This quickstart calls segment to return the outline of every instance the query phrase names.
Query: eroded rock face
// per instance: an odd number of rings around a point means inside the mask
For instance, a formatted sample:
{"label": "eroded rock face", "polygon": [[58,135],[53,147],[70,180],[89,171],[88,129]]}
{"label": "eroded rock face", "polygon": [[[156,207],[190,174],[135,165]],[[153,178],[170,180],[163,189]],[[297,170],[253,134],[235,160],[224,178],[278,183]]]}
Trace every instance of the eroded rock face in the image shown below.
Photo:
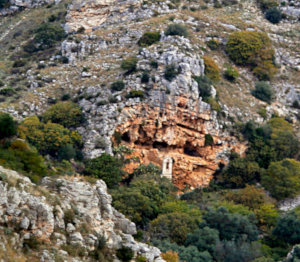
{"label": "eroded rock face", "polygon": [[[98,180],[94,186],[79,178],[71,178],[67,179],[63,178],[57,179],[47,177],[43,179],[41,186],[36,186],[31,183],[29,179],[24,177],[13,171],[5,169],[0,166],[1,179],[0,180],[0,233],[7,228],[16,232],[15,243],[14,247],[21,250],[25,240],[29,240],[33,238],[48,244],[52,249],[41,250],[40,261],[55,261],[54,255],[58,253],[62,255],[66,261],[70,261],[72,255],[63,250],[63,245],[68,245],[84,249],[87,255],[75,261],[89,261],[88,252],[94,250],[97,246],[99,236],[104,236],[107,240],[106,244],[107,248],[111,249],[113,254],[115,250],[123,246],[131,248],[136,255],[141,255],[147,258],[147,261],[154,262],[163,262],[160,256],[160,250],[142,243],[136,242],[132,235],[136,234],[136,225],[112,207],[112,198],[107,192],[106,184],[102,180]],[[3,251],[0,245],[0,252]],[[4,238],[2,242],[6,243]]]}
{"label": "eroded rock face", "polygon": [[[145,104],[123,109],[123,114],[129,115],[128,120],[115,129],[121,134],[122,143],[134,149],[133,155],[138,157],[142,163],[147,164],[151,162],[156,164],[162,167],[162,162],[165,157],[171,157],[173,161],[172,177],[173,183],[181,189],[188,187],[196,187],[208,185],[213,173],[217,170],[220,163],[227,163],[229,154],[232,150],[242,154],[245,150],[245,145],[238,142],[236,138],[223,131],[216,120],[209,106],[200,100],[195,101],[192,106],[191,100],[184,96],[172,97],[173,101],[166,101],[165,105],[157,106],[150,106]],[[205,145],[205,135],[210,134],[213,138],[213,145]],[[131,164],[128,168],[130,172],[136,166]]]}
{"label": "eroded rock face", "polygon": [[125,20],[127,21],[135,18],[134,10],[141,5],[141,1],[137,0],[115,1],[117,0],[96,0],[90,1],[74,0],[71,6],[70,6],[66,20],[65,30],[68,32],[72,32],[76,31],[81,28],[82,28],[88,32],[102,25],[106,21],[108,17],[113,17],[121,22]]}

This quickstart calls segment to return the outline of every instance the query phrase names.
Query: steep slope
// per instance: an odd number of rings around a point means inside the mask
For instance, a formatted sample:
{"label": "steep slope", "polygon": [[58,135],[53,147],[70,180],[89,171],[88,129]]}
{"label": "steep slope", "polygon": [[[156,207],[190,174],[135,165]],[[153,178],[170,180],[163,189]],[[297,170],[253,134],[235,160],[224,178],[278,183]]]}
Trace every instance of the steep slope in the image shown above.
{"label": "steep slope", "polygon": [[[131,248],[137,256],[143,256],[149,261],[165,261],[160,258],[160,251],[156,248],[135,241],[132,235],[136,234],[135,224],[131,222],[111,206],[111,198],[103,181],[99,180],[93,185],[79,177],[75,178],[44,178],[41,186],[34,185],[26,178],[13,171],[0,167],[0,237],[1,241],[0,250],[0,261],[23,261],[17,256],[29,248],[33,252],[25,256],[33,261],[92,261],[97,260],[96,253],[101,261],[112,261],[115,257],[116,250],[125,247]],[[14,249],[13,256],[6,260],[12,247]]]}

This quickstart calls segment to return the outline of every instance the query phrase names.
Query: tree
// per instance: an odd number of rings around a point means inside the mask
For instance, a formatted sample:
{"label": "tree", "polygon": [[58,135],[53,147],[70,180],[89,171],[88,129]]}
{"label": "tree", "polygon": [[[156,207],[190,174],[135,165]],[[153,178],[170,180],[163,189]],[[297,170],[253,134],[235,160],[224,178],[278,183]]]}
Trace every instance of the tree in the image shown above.
{"label": "tree", "polygon": [[192,245],[197,247],[200,252],[204,251],[208,251],[210,254],[214,254],[216,245],[219,240],[219,234],[218,230],[210,228],[206,226],[207,227],[200,228],[189,234],[188,234],[187,238],[185,242],[185,246],[189,246]]}
{"label": "tree", "polygon": [[49,121],[62,125],[67,128],[76,127],[80,125],[83,122],[84,118],[81,108],[73,102],[66,101],[64,102],[60,102],[50,107],[42,116],[43,121],[47,123]]}
{"label": "tree", "polygon": [[244,187],[247,183],[252,183],[250,182],[258,181],[260,178],[260,169],[257,163],[248,159],[249,158],[242,158],[238,157],[230,161],[226,169],[217,177],[217,181],[221,183],[222,184],[227,185],[234,188]]}
{"label": "tree", "polygon": [[17,131],[17,125],[16,123],[10,115],[6,113],[0,113],[0,139],[7,138],[5,137],[10,137],[14,135],[16,135]]}
{"label": "tree", "polygon": [[208,99],[211,95],[211,89],[212,81],[206,76],[194,76],[193,79],[197,82],[198,88],[200,95],[203,99],[205,101],[209,100]]}
{"label": "tree", "polygon": [[38,45],[38,48],[42,50],[45,49],[52,47],[56,42],[63,40],[66,36],[64,29],[60,26],[53,24],[46,23],[42,23],[37,29],[35,32],[34,43]]}
{"label": "tree", "polygon": [[266,171],[262,176],[262,184],[266,189],[270,191],[271,195],[278,200],[281,200],[289,197],[293,197],[297,195],[300,191],[300,162],[293,159],[286,159],[281,161],[271,163],[269,167]]}
{"label": "tree", "polygon": [[300,220],[293,211],[284,216],[279,219],[277,224],[273,231],[273,233],[276,237],[285,242],[291,244],[295,244],[299,243],[300,239]]}
{"label": "tree", "polygon": [[86,160],[85,164],[86,166],[84,172],[85,175],[91,176],[104,180],[108,187],[111,188],[117,186],[121,182],[122,178],[125,173],[122,169],[123,166],[123,162],[119,159],[109,155],[109,154],[104,153],[106,154],[103,154],[99,157],[91,159]]}
{"label": "tree", "polygon": [[26,139],[32,145],[36,147],[41,154],[49,154],[53,156],[57,156],[58,151],[63,147],[69,144],[76,148],[80,148],[82,144],[81,143],[81,136],[75,131],[71,131],[65,128],[61,125],[55,123],[49,122],[45,124],[40,122],[36,116],[26,118],[19,126],[20,137]]}
{"label": "tree", "polygon": [[240,239],[242,237],[248,241],[252,241],[257,240],[258,236],[258,231],[256,225],[255,227],[255,222],[254,217],[250,216],[248,217],[242,216],[238,214],[230,214],[227,209],[221,207],[216,210],[209,210],[206,214],[202,215],[205,222],[204,226],[208,226],[219,231],[220,240],[230,240],[228,241]]}
{"label": "tree", "polygon": [[172,241],[176,242],[178,244],[183,244],[185,241],[188,233],[189,233],[196,229],[197,225],[195,220],[188,215],[183,213],[170,213],[166,214],[160,215],[150,223],[150,233],[153,238],[162,239],[168,238]]}

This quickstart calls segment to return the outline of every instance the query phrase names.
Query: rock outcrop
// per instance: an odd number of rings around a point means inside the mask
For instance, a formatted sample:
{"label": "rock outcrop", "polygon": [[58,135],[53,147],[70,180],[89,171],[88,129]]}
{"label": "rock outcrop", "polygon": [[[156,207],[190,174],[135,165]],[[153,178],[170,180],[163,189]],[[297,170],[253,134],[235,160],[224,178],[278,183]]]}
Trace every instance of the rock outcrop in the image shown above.
{"label": "rock outcrop", "polygon": [[[218,169],[220,163],[226,164],[231,151],[237,152],[241,154],[245,152],[245,145],[238,142],[236,138],[231,136],[222,130],[209,107],[199,99],[193,104],[188,105],[191,101],[186,97],[180,96],[178,97],[173,97],[174,101],[166,100],[164,105],[142,105],[123,109],[123,113],[128,114],[128,120],[124,123],[117,127],[116,131],[119,132],[122,142],[134,150],[133,155],[139,158],[143,164],[148,164],[151,162],[161,166],[163,161],[167,157],[171,157],[173,161],[172,178],[173,183],[180,189],[189,188],[194,188],[208,185],[213,173]],[[131,164],[128,167],[130,172],[135,166]],[[207,141],[212,137],[214,141]]]}
{"label": "rock outcrop", "polygon": [[[73,255],[63,250],[65,246],[73,246],[82,249],[84,254],[84,259],[78,259],[75,261],[89,261],[88,252],[96,249],[100,236],[107,239],[106,246],[113,251],[123,246],[131,248],[136,255],[143,255],[149,262],[157,261],[155,262],[163,261],[160,257],[160,251],[156,248],[135,241],[132,235],[136,233],[136,226],[111,206],[112,198],[107,192],[106,184],[102,180],[98,180],[94,186],[79,178],[72,178],[67,179],[63,178],[57,179],[47,177],[43,179],[42,185],[37,187],[26,178],[13,171],[0,167],[1,178],[0,181],[0,231],[11,230],[18,232],[14,238],[16,249],[21,250],[25,242],[31,239],[42,241],[53,249],[44,249],[39,252],[42,261],[54,261],[54,253],[61,253],[66,260]],[[0,244],[0,253],[5,251]]]}

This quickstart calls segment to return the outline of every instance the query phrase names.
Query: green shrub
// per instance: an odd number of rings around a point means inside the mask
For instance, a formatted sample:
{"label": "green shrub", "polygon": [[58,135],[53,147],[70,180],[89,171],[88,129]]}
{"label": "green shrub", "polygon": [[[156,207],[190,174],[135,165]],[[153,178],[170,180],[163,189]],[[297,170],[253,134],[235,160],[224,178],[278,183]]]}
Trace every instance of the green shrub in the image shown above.
{"label": "green shrub", "polygon": [[52,47],[56,43],[62,40],[66,37],[66,34],[64,30],[61,26],[53,24],[43,23],[37,28],[36,32],[35,30],[34,44],[38,46],[36,47],[41,50],[46,49]]}
{"label": "green shrub", "polygon": [[17,93],[16,92],[13,88],[7,87],[9,88],[4,88],[0,90],[0,95],[7,96],[12,96]]}
{"label": "green shrub", "polygon": [[212,39],[206,42],[206,43],[208,47],[212,50],[216,50],[219,49],[220,45],[220,42],[218,40]]}
{"label": "green shrub", "polygon": [[148,83],[150,78],[148,73],[146,72],[144,72],[141,77],[141,83]]}
{"label": "green shrub", "polygon": [[205,75],[211,79],[212,81],[216,81],[220,80],[220,70],[217,65],[213,60],[211,57],[209,57],[205,56],[204,58],[203,56],[205,67]]}
{"label": "green shrub", "polygon": [[159,68],[158,67],[158,64],[156,60],[151,60],[150,62],[150,66],[155,69]]}
{"label": "green shrub", "polygon": [[271,193],[272,197],[276,198],[277,200],[281,200],[286,198],[295,197],[300,191],[300,184],[299,180],[300,176],[300,162],[293,159],[286,159],[279,162],[275,162],[271,163],[267,170],[262,177],[262,185]]}
{"label": "green shrub", "polygon": [[113,91],[120,91],[124,89],[125,87],[125,83],[123,81],[119,80],[120,81],[117,81],[113,83],[112,82],[111,89]]}
{"label": "green shrub", "polygon": [[274,7],[275,8],[268,9],[265,14],[265,18],[272,23],[275,24],[279,23],[282,19],[282,14],[280,10],[278,8]]}
{"label": "green shrub", "polygon": [[207,146],[213,146],[214,144],[214,142],[213,137],[209,134],[205,134],[205,141],[204,145]]}
{"label": "green shrub", "polygon": [[276,0],[257,0],[257,2],[261,10],[264,12],[267,10],[278,6],[278,4]]}
{"label": "green shrub", "polygon": [[15,60],[12,66],[15,68],[18,67],[22,67],[26,65],[26,62],[24,60],[20,59],[19,60]]}
{"label": "green shrub", "polygon": [[165,35],[169,36],[169,35],[173,36],[175,35],[187,37],[188,35],[188,33],[186,27],[180,24],[172,24],[168,26],[165,32]]}
{"label": "green shrub", "polygon": [[82,144],[81,141],[81,136],[75,131],[71,131],[61,125],[54,123],[49,122],[45,123],[40,122],[36,116],[26,118],[20,125],[19,128],[20,137],[25,139],[31,144],[36,147],[41,154],[49,154],[56,157],[58,151],[63,147],[69,144],[73,145],[76,148],[80,148]]}
{"label": "green shrub", "polygon": [[8,0],[0,0],[0,8],[8,8],[10,4],[10,1]]}
{"label": "green shrub", "polygon": [[76,151],[73,146],[74,145],[68,144],[64,146],[59,149],[58,154],[58,159],[61,160],[70,160],[75,158],[76,156]]}
{"label": "green shrub", "polygon": [[7,138],[5,137],[10,137],[14,135],[16,135],[17,131],[17,125],[16,123],[10,115],[6,113],[0,113],[0,139]]}
{"label": "green shrub", "polygon": [[172,81],[179,73],[179,71],[175,66],[174,64],[170,64],[172,65],[167,65],[165,68],[164,75],[165,79],[169,80],[167,81]]}
{"label": "green shrub", "polygon": [[197,82],[198,86],[198,89],[201,97],[202,97],[204,101],[207,101],[208,99],[211,95],[211,87],[212,83],[210,79],[208,77],[204,76],[194,76],[193,79]]}
{"label": "green shrub", "polygon": [[121,66],[122,69],[126,71],[126,74],[129,74],[134,72],[135,70],[136,72],[136,68],[138,60],[137,57],[130,57],[122,61]]}
{"label": "green shrub", "polygon": [[12,142],[8,148],[0,148],[0,165],[22,172],[33,180],[33,182],[38,182],[39,178],[44,176],[46,173],[46,167],[44,163],[44,159],[38,154],[36,150],[31,147],[21,140],[17,140]]}
{"label": "green shrub", "polygon": [[42,116],[43,121],[46,122],[50,121],[54,123],[57,123],[64,126],[68,128],[75,127],[79,126],[84,120],[84,117],[81,108],[73,102],[66,101],[64,102],[60,102],[50,107]]}
{"label": "green shrub", "polygon": [[224,77],[228,80],[232,82],[235,82],[236,80],[239,76],[239,72],[234,68],[230,66],[228,67],[227,67],[224,73]]}
{"label": "green shrub", "polygon": [[261,82],[257,82],[254,90],[251,92],[253,96],[254,96],[259,99],[268,103],[272,103],[271,102],[273,98],[273,91],[270,85],[266,82],[260,81]]}
{"label": "green shrub", "polygon": [[159,42],[160,38],[161,37],[160,32],[145,32],[141,38],[139,39],[138,44],[140,46],[144,47],[149,46],[157,42]]}
{"label": "green shrub", "polygon": [[271,41],[266,34],[261,32],[245,31],[239,31],[231,34],[228,39],[226,46],[226,50],[231,60],[233,60],[236,64],[241,65],[246,65],[255,66],[261,61],[272,61],[274,55],[274,51],[272,47]]}
{"label": "green shrub", "polygon": [[70,223],[73,224],[75,219],[75,213],[73,209],[72,208],[67,210],[64,213],[64,217],[63,217],[65,224],[66,225]]}
{"label": "green shrub", "polygon": [[126,96],[127,99],[132,98],[138,98],[138,97],[142,99],[143,99],[145,95],[144,92],[145,91],[139,90],[131,90]]}
{"label": "green shrub", "polygon": [[93,159],[90,159],[86,160],[86,166],[84,172],[85,175],[91,176],[104,180],[109,188],[111,188],[117,186],[121,181],[124,174],[123,169],[122,171],[123,163],[120,159],[111,156],[107,154],[102,154],[101,156]]}
{"label": "green shrub", "polygon": [[125,262],[129,262],[134,256],[134,253],[131,248],[125,247],[124,246],[122,247],[121,248],[117,250],[116,255],[121,261]]}

